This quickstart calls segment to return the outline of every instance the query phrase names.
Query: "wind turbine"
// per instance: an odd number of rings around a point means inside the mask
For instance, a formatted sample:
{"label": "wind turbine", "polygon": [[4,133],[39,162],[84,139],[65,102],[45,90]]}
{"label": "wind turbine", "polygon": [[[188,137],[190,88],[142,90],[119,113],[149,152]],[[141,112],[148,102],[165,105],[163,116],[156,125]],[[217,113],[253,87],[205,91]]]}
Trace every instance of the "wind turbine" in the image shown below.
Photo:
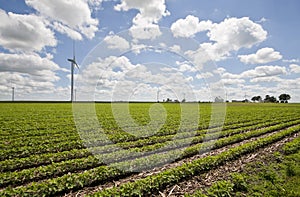
{"label": "wind turbine", "polygon": [[12,102],[14,102],[15,98],[15,87],[13,86],[12,81],[10,81],[12,93]]}
{"label": "wind turbine", "polygon": [[75,45],[73,40],[73,59],[67,59],[70,63],[71,61],[71,102],[73,102],[74,86],[74,69],[75,65],[79,70],[79,67],[77,63],[76,64],[75,55]]}
{"label": "wind turbine", "polygon": [[15,93],[14,90],[15,92],[15,87],[12,87],[12,101],[14,101],[14,97]]}
{"label": "wind turbine", "polygon": [[157,101],[159,104],[159,93],[160,91],[158,87],[157,92]]}

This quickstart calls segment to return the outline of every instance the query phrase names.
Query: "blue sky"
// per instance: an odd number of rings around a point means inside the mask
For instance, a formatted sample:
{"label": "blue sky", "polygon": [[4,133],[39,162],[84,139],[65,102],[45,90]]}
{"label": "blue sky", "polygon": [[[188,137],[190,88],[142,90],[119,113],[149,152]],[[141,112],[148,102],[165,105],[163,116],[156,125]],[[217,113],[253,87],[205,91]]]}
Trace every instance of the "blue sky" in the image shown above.
{"label": "blue sky", "polygon": [[258,95],[263,97],[268,94],[277,97],[282,93],[289,93],[292,97],[291,102],[300,102],[300,20],[300,4],[298,0],[258,0],[250,1],[230,0],[226,1],[172,0],[151,0],[147,1],[133,0],[4,0],[0,0],[0,100],[11,100],[11,87],[15,87],[15,100],[70,100],[70,65],[66,59],[72,57],[72,45],[75,40],[76,58],[81,70],[76,70],[75,78],[77,99],[116,100],[156,100],[158,90],[160,101],[167,98],[208,101],[219,95],[224,98],[240,100]]}

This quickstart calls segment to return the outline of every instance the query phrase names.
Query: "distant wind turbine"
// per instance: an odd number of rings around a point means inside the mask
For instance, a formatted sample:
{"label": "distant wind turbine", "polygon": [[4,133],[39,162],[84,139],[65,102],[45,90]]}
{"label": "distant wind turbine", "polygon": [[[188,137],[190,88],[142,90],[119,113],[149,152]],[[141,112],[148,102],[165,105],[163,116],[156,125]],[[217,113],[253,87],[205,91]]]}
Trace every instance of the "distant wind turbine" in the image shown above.
{"label": "distant wind turbine", "polygon": [[75,65],[79,70],[79,67],[75,59],[75,45],[73,41],[73,59],[67,59],[70,63],[71,61],[71,102],[73,102],[74,86],[74,69]]}
{"label": "distant wind turbine", "polygon": [[15,92],[15,87],[12,87],[12,101],[14,101],[14,97],[15,93],[14,90]]}
{"label": "distant wind turbine", "polygon": [[13,86],[12,81],[10,81],[12,92],[12,101],[16,100],[15,99],[15,87]]}

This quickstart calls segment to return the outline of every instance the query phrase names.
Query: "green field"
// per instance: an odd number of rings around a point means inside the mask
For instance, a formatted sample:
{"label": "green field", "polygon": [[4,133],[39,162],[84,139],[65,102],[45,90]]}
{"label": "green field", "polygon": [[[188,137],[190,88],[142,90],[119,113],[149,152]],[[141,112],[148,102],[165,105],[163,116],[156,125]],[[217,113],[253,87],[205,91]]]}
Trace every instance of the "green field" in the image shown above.
{"label": "green field", "polygon": [[[99,131],[93,131],[87,121],[85,133],[79,132],[75,125],[71,103],[0,103],[0,196],[81,196],[85,195],[98,196],[161,196],[171,194],[177,196],[189,195],[196,196],[271,196],[275,195],[288,196],[300,196],[299,185],[300,172],[299,161],[300,142],[299,138],[300,126],[300,104],[284,104],[228,103],[226,107],[226,115],[224,124],[221,130],[217,127],[209,125],[212,107],[210,103],[189,103],[183,104],[190,110],[199,109],[198,122],[196,126],[192,123],[179,131],[181,120],[181,105],[173,103],[162,103],[167,116],[158,132],[143,130],[143,135],[134,135],[125,131],[116,121],[110,103],[99,103],[95,105],[98,120],[107,139],[97,135]],[[190,180],[196,180],[213,170],[220,168],[230,162],[236,161],[256,152],[274,146],[272,150],[262,158],[249,163],[246,167],[234,173],[228,170],[228,178],[216,178],[213,184],[203,187],[196,184],[189,189],[183,190],[185,183]],[[129,123],[125,126],[137,132],[151,121],[149,110],[153,103],[129,103],[130,113],[136,124],[135,128]],[[270,168],[261,170],[261,166],[254,164],[268,160]],[[258,174],[263,170],[275,172],[265,176]],[[169,162],[173,155],[180,155],[175,161]],[[130,169],[138,169],[140,172],[131,172]],[[268,188],[269,193],[261,188]]]}

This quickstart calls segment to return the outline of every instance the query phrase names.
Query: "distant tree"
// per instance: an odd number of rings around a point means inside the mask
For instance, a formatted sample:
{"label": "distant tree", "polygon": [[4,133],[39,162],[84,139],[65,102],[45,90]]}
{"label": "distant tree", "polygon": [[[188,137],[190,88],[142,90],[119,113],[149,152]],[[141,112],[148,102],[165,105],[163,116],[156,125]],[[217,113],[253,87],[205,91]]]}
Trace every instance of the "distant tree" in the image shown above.
{"label": "distant tree", "polygon": [[266,95],[264,101],[265,102],[269,102],[270,98],[270,95]]}
{"label": "distant tree", "polygon": [[167,98],[166,102],[172,102],[172,100],[173,99]]}
{"label": "distant tree", "polygon": [[182,99],[181,103],[182,101],[182,103],[186,102],[186,101],[185,97],[184,99]]}
{"label": "distant tree", "polygon": [[288,94],[282,94],[279,96],[279,100],[282,102],[280,103],[288,103],[288,100],[292,97]]}
{"label": "distant tree", "polygon": [[215,102],[218,103],[224,102],[224,99],[221,97],[219,96],[215,98]]}
{"label": "distant tree", "polygon": [[255,96],[250,99],[254,102],[257,101],[257,102],[261,102],[262,99],[261,96]]}
{"label": "distant tree", "polygon": [[274,96],[266,95],[265,100],[264,98],[264,102],[269,102],[273,103],[277,102],[277,100]]}
{"label": "distant tree", "polygon": [[277,99],[273,96],[270,97],[270,102],[274,103],[277,102]]}
{"label": "distant tree", "polygon": [[262,100],[261,96],[257,96],[257,101],[259,102],[263,101]]}

